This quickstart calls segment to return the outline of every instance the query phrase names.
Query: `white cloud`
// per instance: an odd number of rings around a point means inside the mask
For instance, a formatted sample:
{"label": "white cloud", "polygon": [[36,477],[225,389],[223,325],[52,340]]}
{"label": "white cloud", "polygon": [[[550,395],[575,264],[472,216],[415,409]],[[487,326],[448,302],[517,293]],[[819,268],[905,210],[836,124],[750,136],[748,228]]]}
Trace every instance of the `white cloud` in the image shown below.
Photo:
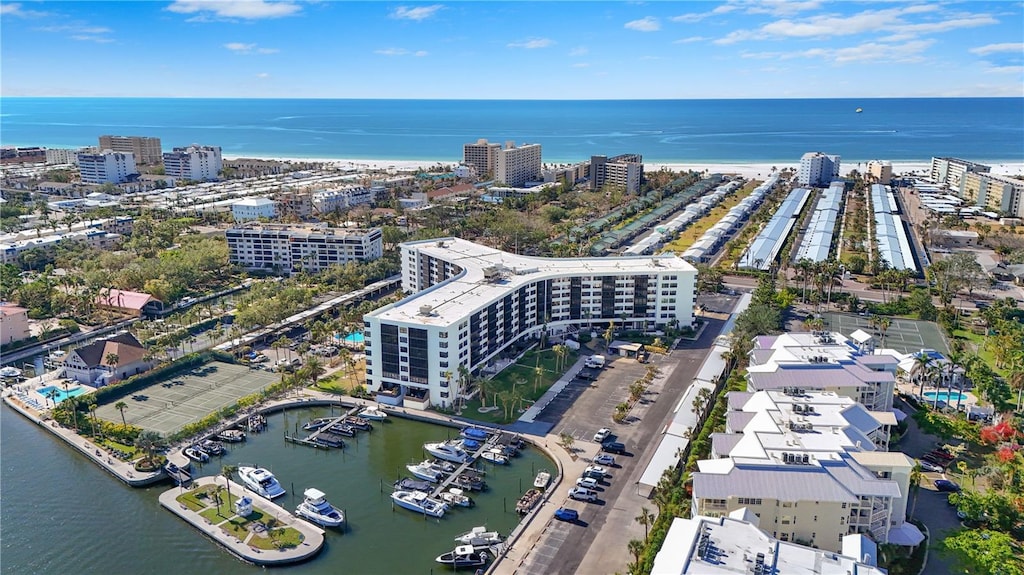
{"label": "white cloud", "polygon": [[183,14],[197,14],[191,21],[204,21],[210,17],[222,19],[246,19],[250,20],[286,17],[300,12],[302,7],[291,1],[269,2],[265,0],[176,0],[167,7],[168,11]]}
{"label": "white cloud", "polygon": [[37,18],[50,15],[46,12],[24,9],[22,4],[18,3],[8,3],[4,4],[0,4],[0,15],[12,17],[31,18]]}
{"label": "white cloud", "polygon": [[970,53],[983,56],[994,53],[1007,52],[1021,53],[1024,52],[1024,43],[1000,43],[996,44],[990,44],[970,49]]}
{"label": "white cloud", "polygon": [[589,53],[589,49],[584,46],[581,46],[570,49],[569,56],[573,57],[577,57],[586,55]]}
{"label": "white cloud", "polygon": [[768,14],[779,16],[795,14],[803,11],[814,10],[821,7],[822,2],[815,0],[800,1],[788,0],[763,0],[752,4],[746,9],[746,13],[751,14]]}
{"label": "white cloud", "polygon": [[866,42],[855,46],[840,48],[812,48],[800,51],[786,52],[751,52],[742,54],[742,58],[757,59],[787,60],[794,59],[813,59],[836,64],[846,64],[854,62],[887,62],[916,63],[925,60],[923,53],[935,42],[931,40],[916,40],[903,43]]}
{"label": "white cloud", "polygon": [[513,48],[534,49],[550,47],[555,44],[555,41],[547,38],[531,38],[523,41],[509,43],[506,47]]}
{"label": "white cloud", "polygon": [[430,54],[424,50],[412,51],[402,48],[393,47],[391,48],[379,49],[374,51],[375,54],[387,56],[400,56],[411,55],[417,57],[424,57]]}
{"label": "white cloud", "polygon": [[108,27],[88,25],[80,23],[44,26],[33,29],[40,32],[59,33],[66,33],[70,39],[81,41],[89,41],[99,43],[111,43],[116,41],[108,36],[114,31]]}
{"label": "white cloud", "polygon": [[401,6],[395,9],[389,16],[396,19],[405,19],[417,21],[421,21],[429,18],[433,16],[439,11],[445,7],[440,4],[414,7]]}
{"label": "white cloud", "polygon": [[280,51],[275,48],[270,48],[258,47],[258,45],[254,43],[231,42],[224,44],[224,48],[236,53],[237,54],[272,54],[277,53]]}
{"label": "white cloud", "polygon": [[625,28],[637,31],[646,32],[652,32],[660,30],[661,25],[658,19],[650,16],[644,18],[627,22],[624,26]]}
{"label": "white cloud", "polygon": [[76,34],[71,36],[72,39],[80,41],[89,41],[99,43],[101,44],[112,43],[115,41],[110,38],[102,36],[91,35],[85,34]]}
{"label": "white cloud", "polygon": [[714,16],[731,12],[737,10],[738,6],[734,4],[726,4],[717,7],[710,11],[698,13],[690,13],[677,16],[671,18],[672,22],[685,23],[694,23],[699,22],[707,18]]}
{"label": "white cloud", "polygon": [[586,68],[590,67],[590,63],[580,62],[572,64],[572,67],[577,68]]}
{"label": "white cloud", "polygon": [[426,56],[430,53],[424,50],[417,50],[413,55],[417,57],[424,57]]}
{"label": "white cloud", "polygon": [[672,42],[675,44],[682,44],[693,43],[708,40],[708,38],[700,36],[693,36],[691,37],[683,38]]}
{"label": "white cloud", "polygon": [[260,79],[265,79],[270,77],[270,73],[263,72],[261,73],[256,74],[256,77]]}

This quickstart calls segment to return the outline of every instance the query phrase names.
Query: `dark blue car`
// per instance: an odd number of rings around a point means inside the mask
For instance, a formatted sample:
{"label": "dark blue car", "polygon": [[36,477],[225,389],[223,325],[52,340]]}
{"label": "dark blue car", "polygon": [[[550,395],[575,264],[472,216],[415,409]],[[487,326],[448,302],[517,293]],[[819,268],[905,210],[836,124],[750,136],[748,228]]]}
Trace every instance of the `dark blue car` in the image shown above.
{"label": "dark blue car", "polygon": [[558,508],[554,514],[555,518],[561,520],[561,521],[574,522],[578,520],[579,516],[578,512],[574,509],[566,508]]}
{"label": "dark blue car", "polygon": [[956,483],[952,481],[945,479],[938,479],[934,481],[935,488],[941,492],[960,492],[961,490],[960,486]]}

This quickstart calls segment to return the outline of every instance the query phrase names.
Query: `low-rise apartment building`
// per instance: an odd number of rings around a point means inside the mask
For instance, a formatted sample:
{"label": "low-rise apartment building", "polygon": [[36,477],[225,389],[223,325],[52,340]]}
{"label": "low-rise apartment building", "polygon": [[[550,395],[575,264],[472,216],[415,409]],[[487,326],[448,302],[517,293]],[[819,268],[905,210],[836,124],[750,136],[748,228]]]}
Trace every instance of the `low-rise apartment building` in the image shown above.
{"label": "low-rise apartment building", "polygon": [[382,257],[382,235],[380,229],[350,229],[332,228],[322,225],[259,224],[254,222],[226,230],[230,263],[252,270],[261,270],[290,275],[302,271],[316,273],[336,264],[371,261]]}
{"label": "low-rise apartment building", "polygon": [[276,215],[276,205],[274,201],[268,198],[262,197],[256,197],[252,198],[246,198],[233,202],[231,205],[232,216],[236,222],[242,222],[262,219],[273,219]]}
{"label": "low-rise apartment building", "polygon": [[930,181],[935,184],[947,186],[951,190],[960,192],[963,176],[968,173],[978,173],[987,174],[991,171],[991,166],[957,158],[945,157],[933,157],[931,161]]}
{"label": "low-rise apartment building", "polygon": [[360,186],[347,186],[344,187],[317,191],[313,193],[312,202],[313,207],[318,214],[326,214],[337,211],[345,211],[360,205],[368,205],[374,201],[374,194],[370,189]]}
{"label": "low-rise apartment building", "polygon": [[1011,217],[1024,217],[1024,180],[1004,176],[975,172],[965,172],[962,177],[959,192],[959,197],[972,204],[980,206],[989,211],[998,213]]}
{"label": "low-rise apartment building", "polygon": [[25,339],[31,336],[27,314],[29,310],[6,302],[0,302],[0,344],[4,345]]}

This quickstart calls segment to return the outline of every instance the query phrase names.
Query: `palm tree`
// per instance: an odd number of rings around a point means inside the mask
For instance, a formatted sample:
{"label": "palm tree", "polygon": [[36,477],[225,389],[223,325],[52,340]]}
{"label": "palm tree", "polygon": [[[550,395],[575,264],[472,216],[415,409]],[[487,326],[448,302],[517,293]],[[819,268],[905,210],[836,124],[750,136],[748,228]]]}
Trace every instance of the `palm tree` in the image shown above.
{"label": "palm tree", "polygon": [[221,513],[222,501],[221,494],[224,490],[224,486],[216,485],[214,493],[214,498],[216,506],[216,510],[217,516],[222,518],[224,517]]}
{"label": "palm tree", "polygon": [[229,506],[231,502],[230,484],[231,478],[233,473],[237,472],[238,468],[237,466],[228,464],[222,466],[221,474],[225,480],[225,487],[227,491]]}
{"label": "palm tree", "polygon": [[88,408],[89,411],[92,416],[92,422],[93,436],[98,437],[96,429],[97,422],[96,411],[98,406],[94,403],[89,403]]}
{"label": "palm tree", "polygon": [[104,362],[106,363],[112,374],[116,373],[116,369],[120,358],[118,354],[111,352],[104,355]]}
{"label": "palm tree", "polygon": [[305,377],[309,379],[312,386],[316,386],[320,375],[322,375],[325,371],[320,361],[316,356],[312,356],[307,360],[303,369],[305,373]]}
{"label": "palm tree", "polygon": [[615,322],[610,322],[608,327],[603,334],[605,342],[606,348],[606,353],[610,348],[610,344],[614,335],[615,331]]}
{"label": "palm tree", "polygon": [[644,542],[637,539],[631,539],[628,543],[628,549],[630,553],[634,556],[635,562],[638,566],[639,562],[639,556],[644,550],[645,546]]}
{"label": "palm tree", "polygon": [[923,397],[925,383],[927,379],[926,375],[933,361],[931,357],[924,352],[919,352],[914,358],[914,364],[916,376],[920,383],[919,396]]}
{"label": "palm tree", "polygon": [[56,408],[56,404],[55,399],[58,393],[56,389],[52,389],[46,393],[46,397],[50,400],[53,408]]}
{"label": "palm tree", "polygon": [[122,418],[123,426],[125,428],[127,428],[124,412],[128,405],[123,401],[118,401],[113,407],[118,410]]}
{"label": "palm tree", "polygon": [[641,507],[641,514],[634,519],[645,527],[645,543],[648,539],[648,528],[652,525],[656,517],[645,507]]}
{"label": "palm tree", "polygon": [[151,462],[154,458],[154,454],[156,449],[162,441],[162,438],[159,433],[149,430],[144,430],[139,434],[135,440],[134,445],[145,452],[147,461]]}
{"label": "palm tree", "polygon": [[[543,378],[543,374],[544,370],[539,365],[534,368],[534,394],[536,394],[539,386]],[[539,362],[539,355],[538,360]]]}
{"label": "palm tree", "polygon": [[891,319],[887,317],[878,317],[875,322],[875,324],[880,333],[880,339],[881,347],[884,348],[884,344],[886,333],[889,328],[891,324]]}

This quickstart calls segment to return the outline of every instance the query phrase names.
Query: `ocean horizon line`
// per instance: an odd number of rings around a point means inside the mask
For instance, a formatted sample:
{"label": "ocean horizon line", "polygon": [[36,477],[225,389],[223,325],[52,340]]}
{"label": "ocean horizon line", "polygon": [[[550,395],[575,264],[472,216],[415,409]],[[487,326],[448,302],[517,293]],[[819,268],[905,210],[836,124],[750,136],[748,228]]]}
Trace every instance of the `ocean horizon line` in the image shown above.
{"label": "ocean horizon line", "polygon": [[442,102],[451,101],[480,102],[670,102],[678,101],[695,102],[733,101],[748,102],[807,101],[896,101],[919,100],[1024,100],[1024,96],[875,96],[812,97],[808,96],[767,98],[734,98],[728,97],[706,98],[620,98],[616,99],[602,98],[423,98],[329,96],[285,97],[235,96],[95,96],[63,95],[0,95],[0,101],[7,99],[102,100],[242,100],[275,101],[322,101],[326,100],[349,101],[395,101],[399,102],[432,101]]}

